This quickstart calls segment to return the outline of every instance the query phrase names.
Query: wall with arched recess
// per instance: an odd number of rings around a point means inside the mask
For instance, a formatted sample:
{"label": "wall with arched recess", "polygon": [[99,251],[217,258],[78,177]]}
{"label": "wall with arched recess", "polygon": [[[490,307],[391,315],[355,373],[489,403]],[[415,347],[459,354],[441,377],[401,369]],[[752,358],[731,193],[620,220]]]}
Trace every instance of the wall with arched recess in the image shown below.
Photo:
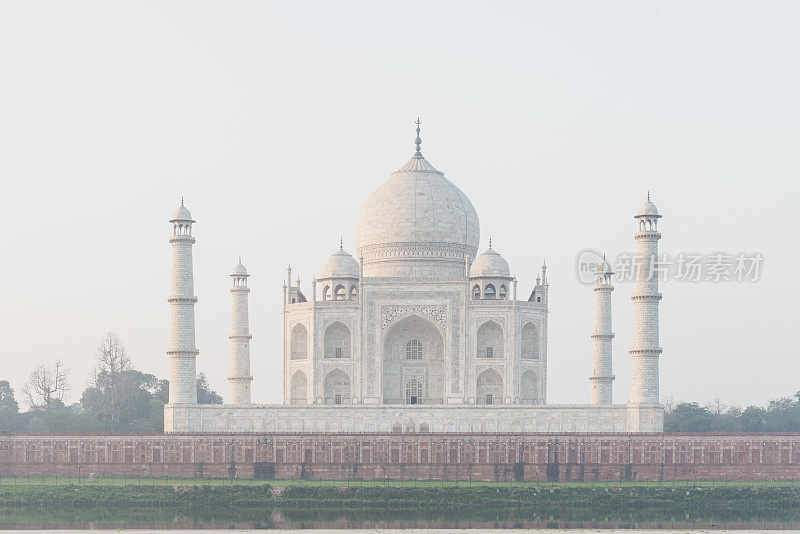
{"label": "wall with arched recess", "polygon": [[420,424],[413,433],[396,421],[388,420],[386,433],[292,433],[127,435],[123,434],[25,434],[0,436],[0,477],[35,475],[59,476],[96,475],[180,477],[295,478],[302,463],[302,477],[343,480],[354,478],[426,479],[507,481],[540,480],[618,482],[628,480],[667,481],[677,480],[790,481],[800,479],[800,434],[590,434],[460,433],[430,434]]}
{"label": "wall with arched recess", "polygon": [[352,336],[349,328],[341,322],[336,321],[327,327],[324,334],[324,344],[323,353],[325,358],[351,358],[351,340]]}
{"label": "wall with arched recess", "polygon": [[[383,386],[383,401],[387,404],[404,404],[406,400],[405,390],[407,380],[418,379],[423,385],[423,397],[420,404],[442,404],[445,395],[444,386],[444,340],[441,332],[433,322],[416,315],[411,315],[394,323],[384,335],[382,376]],[[409,358],[409,346],[414,340],[421,344],[421,358]]]}
{"label": "wall with arched recess", "polygon": [[486,321],[478,327],[476,344],[477,350],[476,357],[481,358],[504,358],[504,347],[505,341],[502,327],[494,321]]}
{"label": "wall with arched recess", "polygon": [[304,324],[299,323],[292,328],[290,338],[290,359],[295,360],[308,358],[308,331]]}

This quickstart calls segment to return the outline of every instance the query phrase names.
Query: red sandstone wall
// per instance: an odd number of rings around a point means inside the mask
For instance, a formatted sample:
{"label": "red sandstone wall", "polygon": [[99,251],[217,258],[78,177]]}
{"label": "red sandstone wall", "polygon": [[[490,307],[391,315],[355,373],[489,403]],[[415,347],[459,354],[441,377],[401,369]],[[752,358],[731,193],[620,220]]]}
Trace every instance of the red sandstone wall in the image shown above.
{"label": "red sandstone wall", "polygon": [[105,475],[196,477],[368,479],[375,478],[412,479],[617,481],[622,480],[774,480],[800,479],[800,435],[784,434],[382,434],[151,435],[22,435],[0,435],[0,475]]}

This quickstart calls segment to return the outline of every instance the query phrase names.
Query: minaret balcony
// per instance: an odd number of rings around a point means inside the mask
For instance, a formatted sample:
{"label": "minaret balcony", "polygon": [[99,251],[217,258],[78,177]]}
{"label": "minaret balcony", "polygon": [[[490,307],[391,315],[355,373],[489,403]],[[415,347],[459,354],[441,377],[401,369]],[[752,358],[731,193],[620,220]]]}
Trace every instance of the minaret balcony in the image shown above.
{"label": "minaret balcony", "polygon": [[635,294],[631,296],[631,300],[635,302],[636,301],[652,301],[659,302],[662,298],[662,293],[656,293],[654,294]]}
{"label": "minaret balcony", "polygon": [[661,232],[649,230],[644,230],[646,231],[641,231],[635,234],[634,237],[636,240],[651,239],[655,240],[660,239],[662,236]]}
{"label": "minaret balcony", "polygon": [[191,235],[172,235],[169,240],[170,243],[177,243],[194,244],[197,240]]}

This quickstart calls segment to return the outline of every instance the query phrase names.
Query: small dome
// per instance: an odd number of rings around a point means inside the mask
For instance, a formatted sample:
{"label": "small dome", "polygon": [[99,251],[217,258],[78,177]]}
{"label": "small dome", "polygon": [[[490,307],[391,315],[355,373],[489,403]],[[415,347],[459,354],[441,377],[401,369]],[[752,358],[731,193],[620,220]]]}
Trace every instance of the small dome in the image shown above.
{"label": "small dome", "polygon": [[180,221],[184,221],[195,222],[192,218],[191,214],[188,209],[184,206],[182,202],[180,207],[176,210],[173,216],[169,222]]}
{"label": "small dome", "polygon": [[352,256],[340,248],[338,251],[330,256],[323,266],[320,279],[331,278],[359,278],[359,264]]}
{"label": "small dome", "polygon": [[490,248],[476,258],[471,267],[470,272],[470,277],[502,277],[506,278],[510,277],[510,273],[509,266],[505,259],[498,253],[493,250],[490,245]]}
{"label": "small dome", "polygon": [[236,276],[249,276],[246,269],[243,265],[240,260],[238,264],[235,267],[233,271],[233,275]]}
{"label": "small dome", "polygon": [[637,213],[636,217],[652,216],[659,217],[658,211],[656,207],[649,199],[649,194],[648,196],[648,200],[644,202]]}

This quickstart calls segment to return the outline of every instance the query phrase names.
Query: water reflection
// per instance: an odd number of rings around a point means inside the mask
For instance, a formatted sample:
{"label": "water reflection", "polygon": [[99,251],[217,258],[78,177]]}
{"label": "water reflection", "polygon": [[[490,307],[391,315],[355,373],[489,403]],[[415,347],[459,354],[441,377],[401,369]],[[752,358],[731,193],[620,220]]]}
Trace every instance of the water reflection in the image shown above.
{"label": "water reflection", "polygon": [[296,529],[329,528],[337,529],[420,528],[540,529],[544,528],[639,529],[800,529],[800,510],[787,513],[777,513],[773,510],[748,510],[739,512],[676,514],[674,509],[668,511],[650,507],[632,513],[616,514],[588,507],[562,506],[535,507],[531,506],[490,507],[456,506],[383,507],[379,509],[328,507],[241,507],[230,504],[217,503],[210,506],[158,507],[134,507],[122,509],[99,506],[76,508],[59,506],[47,507],[0,507],[0,529]]}

